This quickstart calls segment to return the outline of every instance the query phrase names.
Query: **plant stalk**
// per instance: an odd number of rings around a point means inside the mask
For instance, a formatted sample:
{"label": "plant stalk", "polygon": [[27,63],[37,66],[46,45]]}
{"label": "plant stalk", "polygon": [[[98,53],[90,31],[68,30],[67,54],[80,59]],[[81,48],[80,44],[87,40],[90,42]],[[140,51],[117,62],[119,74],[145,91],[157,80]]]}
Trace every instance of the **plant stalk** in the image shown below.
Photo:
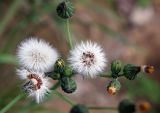
{"label": "plant stalk", "polygon": [[13,106],[21,99],[25,97],[25,94],[23,93],[21,94],[20,94],[17,96],[9,103],[1,110],[0,109],[0,113],[5,113],[6,112]]}
{"label": "plant stalk", "polygon": [[67,28],[67,35],[68,33],[67,40],[68,44],[70,49],[74,48],[73,47],[72,39],[70,30],[70,26],[69,19],[66,20]]}
{"label": "plant stalk", "polygon": [[57,96],[59,97],[67,103],[72,106],[76,104],[71,100],[71,99],[66,96],[55,90],[53,93]]}
{"label": "plant stalk", "polygon": [[88,109],[93,110],[113,110],[117,111],[118,109],[116,107],[112,107],[102,106],[89,106]]}

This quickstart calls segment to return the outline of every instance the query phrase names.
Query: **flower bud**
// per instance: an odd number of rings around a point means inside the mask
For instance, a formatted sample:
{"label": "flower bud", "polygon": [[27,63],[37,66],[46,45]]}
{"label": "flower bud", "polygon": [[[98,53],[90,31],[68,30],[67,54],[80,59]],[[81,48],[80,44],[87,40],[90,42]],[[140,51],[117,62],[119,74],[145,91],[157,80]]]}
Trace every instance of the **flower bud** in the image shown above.
{"label": "flower bud", "polygon": [[64,70],[65,67],[65,63],[63,59],[59,58],[56,62],[54,68],[54,72],[62,74]]}
{"label": "flower bud", "polygon": [[118,108],[119,113],[134,113],[136,110],[135,104],[129,100],[124,100],[120,102]]}
{"label": "flower bud", "polygon": [[138,108],[140,111],[144,113],[149,111],[151,107],[150,103],[147,102],[147,101],[143,101],[139,103]]}
{"label": "flower bud", "polygon": [[60,81],[62,90],[67,93],[73,93],[77,88],[76,82],[72,79],[67,77],[62,77]]}
{"label": "flower bud", "polygon": [[124,66],[123,73],[126,78],[130,80],[134,80],[137,76],[137,75],[141,70],[140,66],[136,66],[131,64],[128,64]]}
{"label": "flower bud", "polygon": [[71,113],[89,113],[89,111],[87,107],[83,105],[79,104],[78,104],[74,106],[73,106],[70,112]]}
{"label": "flower bud", "polygon": [[65,66],[64,72],[63,73],[64,77],[72,77],[74,73],[72,69],[68,66]]}
{"label": "flower bud", "polygon": [[58,16],[59,16],[64,19],[66,19],[72,17],[75,11],[73,4],[68,0],[61,2],[57,7],[56,11],[57,11]]}
{"label": "flower bud", "polygon": [[142,65],[144,66],[141,66],[142,71],[149,74],[152,74],[155,70],[154,66]]}
{"label": "flower bud", "polygon": [[122,65],[121,61],[119,60],[113,60],[111,64],[112,77],[115,78],[117,78],[120,71],[121,71]]}
{"label": "flower bud", "polygon": [[120,91],[121,86],[120,82],[118,80],[114,79],[109,83],[109,85],[107,87],[107,92],[112,95],[114,95],[119,89]]}

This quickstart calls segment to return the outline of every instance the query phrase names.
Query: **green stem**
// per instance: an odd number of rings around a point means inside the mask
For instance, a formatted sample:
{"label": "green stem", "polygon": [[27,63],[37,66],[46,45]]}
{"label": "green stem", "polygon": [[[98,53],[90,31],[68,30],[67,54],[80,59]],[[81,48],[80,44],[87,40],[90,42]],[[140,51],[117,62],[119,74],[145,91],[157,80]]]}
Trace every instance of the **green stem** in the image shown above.
{"label": "green stem", "polygon": [[73,48],[72,39],[70,31],[70,26],[69,19],[66,20],[67,28],[67,35],[68,33],[67,41],[70,49],[72,49]]}
{"label": "green stem", "polygon": [[89,106],[88,109],[93,110],[113,110],[117,111],[118,109],[116,107],[112,107],[100,106]]}
{"label": "green stem", "polygon": [[102,73],[99,75],[100,77],[111,78],[112,77],[110,73],[108,73],[104,72],[106,73]]}
{"label": "green stem", "polygon": [[14,0],[10,7],[8,11],[4,17],[1,21],[0,26],[0,36],[1,36],[6,28],[6,27],[9,22],[10,21],[11,21],[14,16],[16,12],[19,7],[19,6],[22,2],[24,0]]}
{"label": "green stem", "polygon": [[59,81],[55,83],[51,88],[52,91],[57,89],[59,87],[60,83]]}
{"label": "green stem", "polygon": [[55,90],[54,93],[55,95],[59,97],[67,103],[72,106],[76,104],[72,101],[71,100],[71,99],[66,96]]}
{"label": "green stem", "polygon": [[21,99],[26,96],[24,95],[26,94],[20,94],[17,96],[8,104],[0,111],[0,113],[5,113],[6,112],[14,105]]}

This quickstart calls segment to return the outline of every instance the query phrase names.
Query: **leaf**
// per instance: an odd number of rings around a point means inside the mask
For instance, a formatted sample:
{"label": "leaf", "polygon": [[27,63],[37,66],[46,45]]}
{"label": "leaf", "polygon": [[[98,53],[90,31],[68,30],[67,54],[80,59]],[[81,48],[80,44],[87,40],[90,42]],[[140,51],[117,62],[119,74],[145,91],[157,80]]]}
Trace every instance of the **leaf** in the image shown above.
{"label": "leaf", "polygon": [[0,63],[12,64],[16,64],[14,65],[18,64],[18,62],[15,56],[14,56],[10,54],[0,54]]}

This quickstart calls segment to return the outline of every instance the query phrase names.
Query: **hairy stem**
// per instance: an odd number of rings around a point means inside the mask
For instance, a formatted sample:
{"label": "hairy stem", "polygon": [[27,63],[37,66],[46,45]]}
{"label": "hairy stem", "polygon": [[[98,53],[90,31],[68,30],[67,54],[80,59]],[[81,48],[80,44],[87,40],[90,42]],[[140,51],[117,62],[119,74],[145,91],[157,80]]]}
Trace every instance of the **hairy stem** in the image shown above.
{"label": "hairy stem", "polygon": [[18,95],[9,103],[1,110],[0,109],[0,113],[5,113],[6,112],[14,105],[21,99],[26,96],[25,95],[24,93]]}
{"label": "hairy stem", "polygon": [[118,109],[116,107],[112,107],[102,106],[88,106],[88,109],[93,110],[113,110],[117,111]]}
{"label": "hairy stem", "polygon": [[55,90],[54,93],[55,95],[59,97],[67,103],[72,106],[76,104],[71,100],[71,99],[66,96]]}
{"label": "hairy stem", "polygon": [[74,48],[73,47],[72,39],[70,31],[70,26],[69,19],[66,20],[67,28],[67,35],[68,33],[67,40],[68,44],[70,49]]}

